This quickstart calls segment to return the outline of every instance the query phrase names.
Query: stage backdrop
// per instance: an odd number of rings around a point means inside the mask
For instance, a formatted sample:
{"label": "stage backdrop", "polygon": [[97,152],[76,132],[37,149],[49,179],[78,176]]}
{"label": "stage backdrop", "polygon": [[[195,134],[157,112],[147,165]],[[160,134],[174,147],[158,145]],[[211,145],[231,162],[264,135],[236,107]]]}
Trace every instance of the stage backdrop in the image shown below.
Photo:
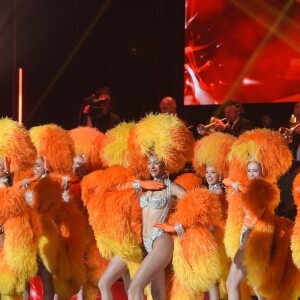
{"label": "stage backdrop", "polygon": [[275,0],[255,0],[251,1],[237,0],[186,0],[185,39],[184,88],[184,105],[202,105],[219,104],[228,99],[235,99],[243,103],[271,103],[300,101],[300,0],[291,1]]}

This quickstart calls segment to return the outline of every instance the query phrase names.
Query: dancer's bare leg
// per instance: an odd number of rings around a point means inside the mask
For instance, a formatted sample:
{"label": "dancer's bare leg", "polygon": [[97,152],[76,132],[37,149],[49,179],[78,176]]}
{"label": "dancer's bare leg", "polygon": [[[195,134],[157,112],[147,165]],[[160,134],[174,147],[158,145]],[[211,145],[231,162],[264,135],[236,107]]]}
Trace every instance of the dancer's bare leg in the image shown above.
{"label": "dancer's bare leg", "polygon": [[154,280],[151,283],[151,294],[153,299],[165,299],[166,292],[165,277],[165,270],[162,270],[156,275]]}
{"label": "dancer's bare leg", "polygon": [[[26,288],[23,294],[23,300],[29,300],[30,298],[30,285],[28,282],[26,285]],[[1,295],[0,298],[1,300]]]}
{"label": "dancer's bare leg", "polygon": [[125,290],[128,295],[128,291],[131,281],[131,279],[130,274],[128,269],[123,273],[122,277],[124,285]]}
{"label": "dancer's bare leg", "polygon": [[254,291],[258,299],[259,300],[265,300],[265,298],[259,295],[259,294],[256,288],[254,286]]}
{"label": "dancer's bare leg", "polygon": [[243,259],[245,250],[246,242],[251,232],[249,229],[244,235],[242,244],[240,248],[236,254],[232,263],[231,266],[226,283],[228,294],[228,300],[239,300],[241,299],[240,290],[240,285],[244,279],[246,275],[246,269],[244,265],[243,264]]}
{"label": "dancer's bare leg", "polygon": [[209,292],[209,299],[212,300],[220,300],[219,286],[218,283],[215,283],[210,287]]}
{"label": "dancer's bare leg", "polygon": [[52,277],[51,273],[49,272],[41,261],[39,261],[39,267],[38,274],[40,277],[43,284],[44,296],[44,300],[53,300],[54,298],[54,293],[55,295],[54,289]]}
{"label": "dancer's bare leg", "polygon": [[[161,236],[155,240],[152,251],[148,254],[142,262],[137,272],[130,285],[128,293],[128,300],[144,300],[144,288],[152,281],[152,288],[157,295],[162,295],[154,300],[165,300],[165,284],[166,283],[162,282],[158,285],[157,278],[162,278],[162,273],[165,269],[167,265],[171,262],[173,251],[173,241],[170,235],[164,234],[166,235]],[[159,289],[163,286],[164,290],[160,292]]]}
{"label": "dancer's bare leg", "polygon": [[83,300],[84,299],[83,296],[82,286],[80,290],[77,294],[77,298],[75,299],[79,300]]}
{"label": "dancer's bare leg", "polygon": [[104,300],[112,300],[113,296],[111,290],[112,285],[124,274],[128,272],[127,266],[125,262],[119,257],[115,256],[111,261],[100,279],[98,284],[101,294],[101,299]]}

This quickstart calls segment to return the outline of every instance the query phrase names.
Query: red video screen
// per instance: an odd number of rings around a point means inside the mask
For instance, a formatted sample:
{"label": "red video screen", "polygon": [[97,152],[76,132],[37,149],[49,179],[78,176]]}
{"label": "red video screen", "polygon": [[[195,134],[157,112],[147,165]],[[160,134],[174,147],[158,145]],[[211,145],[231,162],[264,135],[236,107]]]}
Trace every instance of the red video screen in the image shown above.
{"label": "red video screen", "polygon": [[184,89],[184,105],[204,105],[219,104],[229,99],[235,99],[242,103],[271,103],[300,101],[300,0],[291,1],[275,0],[256,0],[252,1],[238,0],[227,1],[223,0],[186,0],[185,31]]}

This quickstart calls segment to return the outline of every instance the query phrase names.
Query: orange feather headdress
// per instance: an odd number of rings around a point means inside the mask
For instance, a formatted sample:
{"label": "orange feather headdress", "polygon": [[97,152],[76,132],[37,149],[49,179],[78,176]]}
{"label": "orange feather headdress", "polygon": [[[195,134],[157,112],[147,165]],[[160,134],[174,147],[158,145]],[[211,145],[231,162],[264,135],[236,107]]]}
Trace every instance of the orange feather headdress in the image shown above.
{"label": "orange feather headdress", "polygon": [[31,140],[28,132],[25,128],[15,121],[11,119],[7,118],[2,118],[0,121],[0,159],[7,161],[9,165],[10,172],[14,173],[14,179],[22,178],[22,177],[26,171],[26,176],[31,172],[36,158],[36,150]]}
{"label": "orange feather headdress", "polygon": [[148,177],[147,162],[147,156],[151,153],[155,153],[159,159],[164,161],[169,173],[173,173],[178,171],[184,167],[185,162],[192,160],[194,140],[192,134],[181,120],[177,116],[170,114],[153,114],[151,113],[142,119],[131,129],[129,139],[129,156],[130,168],[134,171],[137,176]]}
{"label": "orange feather headdress", "polygon": [[122,122],[116,126],[105,133],[103,141],[103,146],[101,150],[101,156],[105,166],[120,165],[118,166],[128,167],[129,163],[128,159],[129,153],[128,144],[129,134],[131,129],[135,123],[133,122]]}
{"label": "orange feather headdress", "polygon": [[37,126],[31,128],[29,132],[33,143],[37,150],[38,155],[46,158],[47,163],[47,167],[49,171],[61,174],[73,174],[72,165],[73,167],[73,159],[75,155],[74,143],[68,132],[61,127],[55,124],[48,124],[46,125]]}
{"label": "orange feather headdress", "polygon": [[290,168],[292,161],[292,154],[288,147],[288,145],[283,137],[278,132],[266,129],[257,129],[245,132],[240,136],[232,146],[228,157],[229,159],[229,176],[240,182],[247,181],[247,174],[246,169],[249,161],[255,161],[259,162],[262,168],[264,179],[270,182],[274,182]]}
{"label": "orange feather headdress", "polygon": [[210,166],[215,168],[220,175],[224,178],[228,175],[228,163],[227,156],[230,150],[232,145],[236,139],[236,138],[231,135],[219,132],[215,132],[208,135],[196,141],[194,150],[193,165],[195,170],[199,175],[204,176],[205,174],[206,167]]}
{"label": "orange feather headdress", "polygon": [[89,171],[93,171],[98,170],[103,168],[103,163],[100,154],[103,142],[104,134],[95,128],[87,127],[77,127],[77,128],[70,130],[69,133],[74,142],[75,148],[75,155],[84,156],[87,163]]}

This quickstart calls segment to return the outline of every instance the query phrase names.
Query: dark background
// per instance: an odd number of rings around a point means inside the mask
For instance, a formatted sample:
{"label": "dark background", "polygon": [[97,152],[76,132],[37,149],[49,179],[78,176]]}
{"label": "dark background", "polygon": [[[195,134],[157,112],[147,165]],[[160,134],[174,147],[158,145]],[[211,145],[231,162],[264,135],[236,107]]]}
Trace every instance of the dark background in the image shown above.
{"label": "dark background", "polygon": [[[101,86],[109,86],[114,92],[114,111],[124,120],[137,120],[147,112],[158,111],[160,99],[168,95],[177,99],[179,114],[191,124],[206,123],[215,111],[217,106],[199,106],[183,107],[183,86],[184,40],[184,12],[185,2],[181,0],[112,0],[108,1],[92,0],[10,0],[0,0],[0,51],[1,55],[0,74],[0,116],[17,117],[17,69],[23,67],[24,79],[23,83],[24,115],[23,119],[26,127],[53,122],[69,129],[76,126],[81,102]],[[271,113],[276,127],[287,122],[292,112],[293,103],[283,103],[279,104],[245,104],[246,116],[258,125],[264,113]]]}
{"label": "dark background", "polygon": [[0,47],[2,59],[0,70],[1,115],[17,117],[17,69],[22,66],[24,74],[24,123],[28,126],[44,123],[55,122],[67,128],[76,127],[78,113],[82,100],[90,95],[100,86],[109,86],[114,91],[114,111],[126,120],[137,119],[147,111],[157,110],[160,99],[168,94],[178,99],[183,92],[183,54],[182,49],[184,42],[184,1],[180,0],[122,1],[76,0],[27,1],[15,0],[13,1],[1,1],[0,29],[1,37]]}

